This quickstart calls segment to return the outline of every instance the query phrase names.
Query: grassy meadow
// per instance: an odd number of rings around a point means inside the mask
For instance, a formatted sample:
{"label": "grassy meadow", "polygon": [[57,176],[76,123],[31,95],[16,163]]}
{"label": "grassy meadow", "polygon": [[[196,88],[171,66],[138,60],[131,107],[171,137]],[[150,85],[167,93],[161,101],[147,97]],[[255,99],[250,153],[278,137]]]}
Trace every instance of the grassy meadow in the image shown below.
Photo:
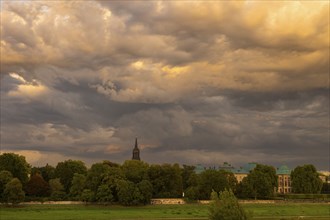
{"label": "grassy meadow", "polygon": [[[155,205],[136,207],[110,206],[84,205],[44,205],[26,205],[13,208],[12,207],[0,206],[0,219],[3,220],[59,220],[99,220],[140,219],[207,219],[208,215],[208,206],[206,205],[195,204],[177,205]],[[329,204],[293,203],[279,203],[277,204],[244,204],[243,206],[248,210],[253,211],[254,215],[254,219],[267,220],[265,219],[280,220],[307,219],[314,220],[328,219],[330,215],[330,208]]]}

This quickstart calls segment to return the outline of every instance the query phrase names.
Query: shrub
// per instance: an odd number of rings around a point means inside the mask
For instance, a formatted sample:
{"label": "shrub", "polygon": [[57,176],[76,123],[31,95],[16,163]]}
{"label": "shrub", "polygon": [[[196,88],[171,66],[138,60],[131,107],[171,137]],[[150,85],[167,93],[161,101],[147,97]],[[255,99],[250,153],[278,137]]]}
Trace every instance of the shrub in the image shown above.
{"label": "shrub", "polygon": [[18,178],[14,178],[9,182],[7,183],[4,192],[4,196],[5,200],[9,203],[11,203],[14,205],[18,204],[23,201],[24,201],[25,195],[24,191],[22,189],[22,185],[19,179]]}
{"label": "shrub", "polygon": [[213,191],[211,195],[212,203],[211,201],[209,212],[209,219],[212,220],[246,220],[251,219],[252,215],[252,213],[247,213],[239,204],[237,199],[233,193],[232,190],[229,190],[225,189],[224,191],[220,193],[220,197],[217,192]]}
{"label": "shrub", "polygon": [[81,200],[87,203],[87,202],[91,202],[95,201],[95,197],[94,193],[90,190],[88,189],[84,189],[81,195]]}
{"label": "shrub", "polygon": [[328,194],[285,194],[282,196],[286,199],[299,200],[330,200],[330,195]]}

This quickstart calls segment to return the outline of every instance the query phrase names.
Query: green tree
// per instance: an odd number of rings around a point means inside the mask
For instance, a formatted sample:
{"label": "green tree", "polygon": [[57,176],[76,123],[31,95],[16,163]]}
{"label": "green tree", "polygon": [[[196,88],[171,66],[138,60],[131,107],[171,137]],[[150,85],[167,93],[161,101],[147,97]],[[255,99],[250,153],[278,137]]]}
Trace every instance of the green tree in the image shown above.
{"label": "green tree", "polygon": [[185,189],[185,198],[189,199],[190,200],[198,200],[200,196],[199,193],[199,189],[200,175],[199,175],[194,172],[195,173],[191,174],[187,182],[187,183],[189,187]]}
{"label": "green tree", "polygon": [[27,195],[41,197],[50,195],[50,187],[48,183],[43,178],[39,173],[36,173],[36,174],[32,176],[26,185],[26,191]]}
{"label": "green tree", "polygon": [[191,186],[187,188],[185,192],[185,198],[188,198],[190,200],[198,200],[200,197],[199,191],[199,187],[197,186]]}
{"label": "green tree", "polygon": [[46,166],[42,167],[33,167],[31,171],[31,175],[33,175],[36,173],[42,174],[41,175],[45,181],[49,182],[49,180],[55,178],[55,168],[52,166],[47,164]]}
{"label": "green tree", "polygon": [[182,196],[183,189],[182,186],[182,181],[181,170],[178,164],[171,165],[169,164],[165,164],[161,165],[154,165],[150,166],[149,171],[149,178],[151,183],[153,187],[153,197],[164,198],[177,198]]}
{"label": "green tree", "polygon": [[70,197],[76,200],[79,200],[84,189],[86,184],[86,176],[82,174],[76,173],[75,173],[73,177],[71,189],[70,187]]}
{"label": "green tree", "polygon": [[126,160],[122,166],[122,169],[124,174],[127,179],[128,180],[133,182],[134,183],[138,183],[145,179],[148,179],[148,171],[149,165],[146,163],[142,161],[134,160]]}
{"label": "green tree", "polygon": [[190,180],[191,176],[196,175],[194,169],[195,171],[195,166],[183,165],[183,167],[181,169],[182,181],[183,191],[187,191],[185,190],[192,185],[190,185]]}
{"label": "green tree", "polygon": [[111,187],[111,185],[103,184],[98,187],[96,195],[96,199],[98,202],[105,203],[114,202],[114,198],[113,193]]}
{"label": "green tree", "polygon": [[[101,186],[102,185],[107,185],[108,187],[111,191],[114,198],[112,199],[116,202],[117,201],[119,201],[118,190],[118,181],[122,180],[126,180],[126,179],[120,167],[110,167],[109,171],[104,177],[102,180]],[[94,192],[97,193],[97,191]]]}
{"label": "green tree", "polygon": [[101,163],[104,164],[110,167],[114,167],[118,168],[121,166],[119,164],[106,160],[105,160]]}
{"label": "green tree", "polygon": [[210,205],[209,212],[209,219],[212,220],[247,220],[251,218],[252,214],[246,212],[243,208],[238,202],[234,194],[231,190],[225,190],[220,193],[220,197],[215,191],[212,192],[211,197],[212,201]]}
{"label": "green tree", "polygon": [[25,185],[28,181],[29,180],[28,176],[30,172],[30,165],[26,162],[25,157],[17,154],[11,153],[5,153],[0,155],[0,171],[6,170],[10,172],[13,176],[14,177],[18,178],[23,185]]}
{"label": "green tree", "polygon": [[[114,196],[113,197],[112,201],[118,201],[120,204],[125,205],[135,205],[150,204],[150,201],[152,197],[152,186],[149,180],[145,179],[137,183],[135,183],[121,176],[109,176],[104,183],[108,184],[106,185],[101,185],[103,186],[102,190],[110,193]],[[115,188],[112,186],[116,186]]]}
{"label": "green tree", "polygon": [[59,191],[63,191],[64,189],[64,187],[60,181],[60,179],[58,178],[54,178],[56,179],[51,179],[50,178],[49,183],[51,191],[52,192]]}
{"label": "green tree", "polygon": [[[96,163],[91,166],[87,173],[86,186],[86,187],[96,193],[96,190],[97,192],[99,186],[101,185],[103,180],[111,171],[109,171],[113,168],[111,167],[107,164],[103,163]],[[117,169],[119,168],[115,168],[113,169]]]}
{"label": "green tree", "polygon": [[143,180],[137,184],[137,188],[138,188],[142,195],[141,199],[139,201],[140,204],[145,204],[143,205],[150,204],[150,203],[152,196],[152,192],[153,188],[151,182],[148,180]]}
{"label": "green tree", "polygon": [[241,198],[251,198],[255,197],[255,193],[253,187],[253,183],[252,185],[251,180],[246,177],[244,177],[241,182],[237,185],[237,190],[236,192],[238,197]]}
{"label": "green tree", "polygon": [[241,183],[241,191],[240,196],[243,197],[254,197],[255,199],[260,198],[268,198],[273,196],[276,190],[277,184],[277,177],[275,168],[271,166],[259,164],[257,164],[257,166],[252,170],[248,176],[243,179]]}
{"label": "green tree", "polygon": [[212,190],[219,192],[224,190],[227,186],[228,188],[227,178],[222,172],[210,169],[202,172],[200,175],[198,186],[199,188],[199,199],[209,199]]}
{"label": "green tree", "polygon": [[125,205],[134,205],[134,200],[136,195],[134,195],[135,187],[133,182],[125,180],[118,180],[117,182],[118,200],[120,204]]}
{"label": "green tree", "polygon": [[51,191],[51,199],[55,201],[65,200],[67,196],[65,192],[64,191],[64,187],[61,183],[59,178],[54,178],[56,179],[50,179],[49,182],[50,187]]}
{"label": "green tree", "polygon": [[89,189],[84,189],[81,196],[81,200],[85,202],[91,202],[95,201],[95,194]]}
{"label": "green tree", "polygon": [[319,175],[314,166],[314,165],[309,164],[301,166],[297,166],[291,173],[291,181],[292,191],[295,193],[320,193],[322,188],[322,181],[319,177]]}
{"label": "green tree", "polygon": [[25,195],[25,194],[22,188],[23,188],[21,183],[19,179],[17,178],[13,178],[12,180],[7,183],[4,192],[4,198],[6,202],[11,203],[14,205],[19,204],[20,202],[24,201]]}
{"label": "green tree", "polygon": [[235,194],[237,190],[237,188],[238,182],[233,173],[228,171],[222,170],[219,171],[221,175],[225,176],[226,180],[226,187],[224,188],[231,189],[234,193]]}
{"label": "green tree", "polygon": [[[150,183],[148,173],[149,169],[149,165],[145,162],[134,160],[128,160],[121,166],[125,179],[117,182],[118,186],[118,190],[117,192],[119,202],[125,205],[131,205],[146,204],[150,203],[150,200],[152,196],[152,184]],[[122,195],[126,198],[121,198]],[[127,192],[123,191],[127,190]]]}
{"label": "green tree", "polygon": [[69,193],[72,184],[72,180],[75,173],[86,175],[87,171],[87,169],[85,165],[82,161],[72,160],[66,160],[68,161],[60,162],[58,163],[56,167],[55,172],[56,177],[60,178],[60,180],[64,187],[65,191],[65,192]]}
{"label": "green tree", "polygon": [[163,173],[162,166],[160,165],[151,165],[148,172],[149,178],[153,186],[153,196],[154,198],[158,198],[163,197],[164,192],[166,188],[165,183],[166,185],[165,178],[163,181]]}
{"label": "green tree", "polygon": [[146,204],[150,203],[152,188],[151,184],[150,182],[146,180],[142,180],[140,183],[136,184],[128,180],[127,180],[122,179],[117,181],[117,187],[118,201],[120,204],[128,206],[133,205],[137,205]]}
{"label": "green tree", "polygon": [[6,184],[12,180],[13,178],[12,174],[8,171],[4,170],[2,171],[0,171],[0,202],[4,202],[4,190],[6,186]]}

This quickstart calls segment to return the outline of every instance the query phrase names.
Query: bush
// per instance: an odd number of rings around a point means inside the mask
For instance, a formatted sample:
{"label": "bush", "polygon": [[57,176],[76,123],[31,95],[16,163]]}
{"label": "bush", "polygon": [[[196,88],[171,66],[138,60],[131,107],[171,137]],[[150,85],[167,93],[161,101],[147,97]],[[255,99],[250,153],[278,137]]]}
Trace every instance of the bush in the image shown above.
{"label": "bush", "polygon": [[60,201],[67,200],[67,194],[65,192],[61,191],[55,191],[51,193],[50,199],[53,201]]}
{"label": "bush", "polygon": [[237,199],[231,190],[229,190],[225,189],[224,191],[220,193],[220,197],[217,192],[213,191],[211,195],[212,203],[211,201],[209,212],[209,219],[212,220],[247,220],[252,218],[252,213],[247,213],[239,204]]}
{"label": "bush", "polygon": [[7,183],[4,192],[4,198],[8,203],[12,203],[14,205],[18,204],[23,201],[24,201],[25,195],[24,191],[22,189],[22,185],[19,179],[18,178],[14,178],[9,182]]}
{"label": "bush", "polygon": [[3,196],[5,188],[7,183],[11,181],[13,178],[12,174],[8,171],[4,170],[2,171],[0,171],[0,202],[5,202],[4,195]]}
{"label": "bush", "polygon": [[330,194],[285,194],[284,193],[283,198],[287,199],[298,200],[318,200],[329,201],[330,199]]}
{"label": "bush", "polygon": [[94,193],[90,190],[88,189],[84,189],[81,195],[81,200],[87,203],[88,202],[93,202],[95,201],[95,197]]}

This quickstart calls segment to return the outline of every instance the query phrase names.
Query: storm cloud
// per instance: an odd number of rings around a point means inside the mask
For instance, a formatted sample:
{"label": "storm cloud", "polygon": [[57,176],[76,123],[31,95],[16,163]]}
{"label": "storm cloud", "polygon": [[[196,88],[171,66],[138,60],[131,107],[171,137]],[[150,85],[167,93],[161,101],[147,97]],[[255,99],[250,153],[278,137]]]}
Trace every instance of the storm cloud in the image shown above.
{"label": "storm cloud", "polygon": [[1,151],[22,153],[34,165],[54,164],[68,158],[84,160],[88,164],[107,159],[119,163],[130,158],[135,136],[139,138],[142,160],[152,163],[170,163],[215,165],[227,161],[237,166],[253,161],[275,165],[286,164],[293,168],[297,165],[312,163],[319,169],[328,169],[329,161],[329,1],[288,1],[282,2],[226,1],[54,1],[1,1]]}

